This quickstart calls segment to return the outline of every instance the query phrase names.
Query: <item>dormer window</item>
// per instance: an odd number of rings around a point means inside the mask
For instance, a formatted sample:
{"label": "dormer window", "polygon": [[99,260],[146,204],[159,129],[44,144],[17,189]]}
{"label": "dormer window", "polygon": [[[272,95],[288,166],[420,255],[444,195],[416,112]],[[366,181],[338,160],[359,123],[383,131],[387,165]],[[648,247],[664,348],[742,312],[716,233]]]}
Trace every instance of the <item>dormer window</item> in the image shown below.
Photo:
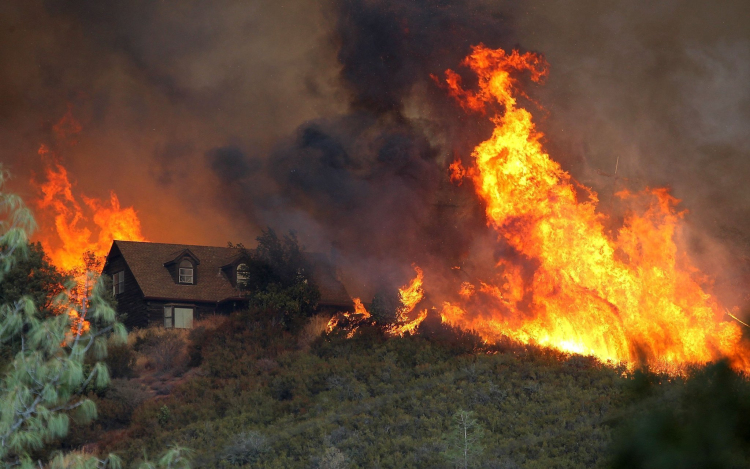
{"label": "dormer window", "polygon": [[236,282],[237,286],[241,288],[246,286],[249,279],[249,271],[247,263],[242,263],[237,265],[236,272]]}
{"label": "dormer window", "polygon": [[189,259],[183,259],[179,266],[179,284],[194,284],[194,269],[193,265]]}

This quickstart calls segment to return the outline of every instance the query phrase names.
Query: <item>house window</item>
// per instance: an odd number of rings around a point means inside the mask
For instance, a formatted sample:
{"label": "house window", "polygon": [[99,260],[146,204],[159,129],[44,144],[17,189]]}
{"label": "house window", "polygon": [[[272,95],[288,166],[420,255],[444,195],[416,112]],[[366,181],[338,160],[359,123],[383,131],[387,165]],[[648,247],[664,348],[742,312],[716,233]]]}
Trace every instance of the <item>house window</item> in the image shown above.
{"label": "house window", "polygon": [[124,271],[121,271],[114,274],[112,278],[113,282],[113,295],[117,295],[124,292]]}
{"label": "house window", "polygon": [[193,324],[193,316],[194,312],[193,308],[169,306],[164,306],[164,328],[180,328],[191,329]]}
{"label": "house window", "polygon": [[185,259],[180,263],[179,270],[179,283],[186,284],[194,284],[194,271],[193,264],[189,260]]}
{"label": "house window", "polygon": [[249,273],[248,264],[242,263],[237,266],[236,273],[236,282],[238,287],[245,287],[249,279]]}
{"label": "house window", "polygon": [[175,309],[171,306],[165,306],[164,309],[164,327],[167,328],[172,328],[174,323],[173,322],[173,309]]}

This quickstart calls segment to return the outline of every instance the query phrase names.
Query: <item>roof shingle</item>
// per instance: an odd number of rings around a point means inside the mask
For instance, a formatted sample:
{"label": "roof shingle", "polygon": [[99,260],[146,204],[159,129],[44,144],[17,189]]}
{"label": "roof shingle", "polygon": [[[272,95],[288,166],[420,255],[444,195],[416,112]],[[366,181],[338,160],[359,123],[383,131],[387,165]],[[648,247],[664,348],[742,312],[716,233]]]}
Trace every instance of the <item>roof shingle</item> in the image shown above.
{"label": "roof shingle", "polygon": [[[134,276],[145,297],[190,301],[216,302],[241,296],[223,272],[221,268],[237,260],[241,253],[240,248],[187,245],[115,240],[112,248],[116,245]],[[321,293],[320,303],[325,305],[350,306],[352,301],[344,286],[336,277],[335,269],[326,255],[318,253],[306,253],[313,267],[312,276]],[[195,273],[196,283],[191,285],[175,283],[169,271],[164,265],[187,250],[199,260]]]}

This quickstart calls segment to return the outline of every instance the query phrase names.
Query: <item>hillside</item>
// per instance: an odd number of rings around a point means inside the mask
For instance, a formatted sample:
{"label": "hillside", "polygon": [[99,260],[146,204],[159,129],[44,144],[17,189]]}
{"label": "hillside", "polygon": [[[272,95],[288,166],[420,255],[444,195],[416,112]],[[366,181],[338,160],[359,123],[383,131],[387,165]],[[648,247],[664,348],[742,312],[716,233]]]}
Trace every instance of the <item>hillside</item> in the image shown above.
{"label": "hillside", "polygon": [[[416,337],[386,338],[374,329],[365,329],[349,340],[342,334],[323,335],[309,344],[247,313],[233,317],[215,329],[199,328],[192,332],[190,350],[193,363],[201,365],[167,395],[148,400],[135,411],[128,426],[104,436],[99,449],[120,452],[128,462],[136,462],[146,454],[156,454],[164,447],[177,444],[194,449],[196,467],[308,468],[313,467],[453,467],[445,454],[457,410],[473,411],[485,434],[481,441],[482,450],[470,467],[505,468],[604,467],[612,433],[605,421],[624,404],[622,372],[585,358],[565,356],[549,350],[509,345],[483,349],[476,337],[444,328],[428,332],[424,327]],[[107,397],[101,397],[98,406],[106,410]]]}

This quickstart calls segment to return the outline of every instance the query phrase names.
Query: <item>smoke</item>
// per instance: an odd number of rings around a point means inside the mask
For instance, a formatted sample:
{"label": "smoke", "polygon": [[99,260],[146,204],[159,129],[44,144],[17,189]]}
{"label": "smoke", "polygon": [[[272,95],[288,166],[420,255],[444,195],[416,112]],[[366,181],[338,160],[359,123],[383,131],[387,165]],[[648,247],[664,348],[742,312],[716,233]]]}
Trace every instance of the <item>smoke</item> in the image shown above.
{"label": "smoke", "polygon": [[[261,228],[294,229],[309,249],[334,251],[354,294],[369,295],[381,284],[403,284],[415,261],[427,270],[466,277],[469,267],[492,266],[497,258],[510,255],[487,228],[470,186],[455,187],[446,180],[446,166],[457,157],[464,158],[490,133],[487,120],[465,115],[429,77],[458,66],[473,44],[543,52],[552,70],[546,85],[530,93],[548,111],[537,114],[551,153],[576,179],[598,190],[603,211],[613,206],[612,193],[624,187],[669,186],[688,210],[685,244],[732,302],[745,273],[727,267],[750,254],[750,193],[747,189],[750,107],[750,50],[749,5],[741,0],[712,4],[686,0],[597,2],[589,0],[511,2],[398,0],[269,1],[248,3],[232,1],[103,2],[92,0],[32,0],[0,4],[0,160],[16,174],[18,189],[29,200],[36,194],[25,184],[41,167],[35,152],[43,142],[59,154],[83,193],[100,198],[117,191],[123,205],[138,208],[145,236],[155,241],[221,245],[230,240],[251,244]],[[82,126],[74,142],[61,142],[52,128],[69,109]]]}
{"label": "smoke", "polygon": [[483,41],[496,47],[509,47],[510,29],[504,16],[469,2],[387,1],[335,1],[330,8],[337,21],[330,37],[337,46],[340,82],[348,97],[347,113],[307,121],[275,147],[260,167],[248,172],[249,161],[258,161],[256,156],[239,156],[223,147],[207,152],[207,161],[224,185],[230,187],[236,211],[250,217],[255,225],[268,225],[296,230],[312,245],[333,248],[354,289],[370,295],[381,286],[396,287],[412,275],[411,262],[444,271],[463,262],[476,236],[485,235],[484,221],[467,188],[457,188],[448,183],[446,170],[456,148],[470,153],[468,142],[448,141],[445,137],[466,131],[477,136],[482,128],[465,123],[430,77],[461,61],[473,44]]}
{"label": "smoke", "polygon": [[538,97],[548,111],[548,119],[542,124],[552,155],[578,179],[598,190],[603,207],[609,207],[614,192],[623,188],[670,187],[675,196],[683,201],[679,208],[687,211],[683,245],[704,271],[717,278],[717,291],[729,305],[744,301],[737,292],[744,292],[750,279],[747,259],[750,254],[750,194],[746,183],[750,168],[750,49],[750,3],[739,1],[714,3],[673,0],[662,2],[631,1],[603,2],[579,0],[562,2],[532,1],[515,24],[523,47],[543,52],[550,64],[551,76]]}
{"label": "smoke", "polygon": [[[74,189],[94,197],[107,197],[111,189],[118,193],[124,206],[136,206],[143,223],[145,237],[155,241],[221,245],[230,239],[251,242],[260,230],[235,215],[216,208],[222,190],[207,168],[204,153],[215,146],[238,145],[266,155],[280,137],[291,134],[303,121],[341,111],[335,51],[329,40],[330,22],[314,1],[256,2],[251,5],[230,1],[122,2],[31,0],[27,2],[4,2],[0,7],[0,136],[3,142],[0,159],[16,176],[16,188],[29,201],[37,195],[28,182],[33,175],[40,176],[42,166],[35,154],[42,142],[57,153],[78,185]],[[74,145],[58,140],[52,127],[70,110],[82,127]]]}

